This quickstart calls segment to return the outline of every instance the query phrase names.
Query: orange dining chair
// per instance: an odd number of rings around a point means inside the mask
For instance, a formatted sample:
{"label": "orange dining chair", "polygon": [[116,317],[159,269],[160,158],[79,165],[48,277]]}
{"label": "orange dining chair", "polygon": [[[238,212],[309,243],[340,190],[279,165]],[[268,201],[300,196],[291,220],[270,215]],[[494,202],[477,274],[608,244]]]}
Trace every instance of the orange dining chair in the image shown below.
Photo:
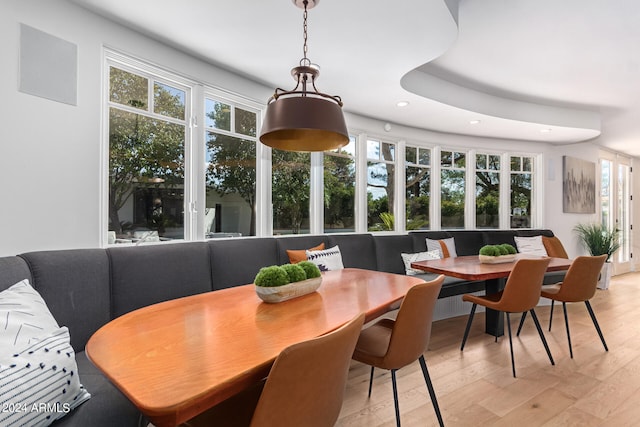
{"label": "orange dining chair", "polygon": [[566,305],[567,302],[584,302],[588,312],[604,347],[605,351],[609,351],[607,345],[589,301],[595,294],[599,275],[607,255],[602,255],[598,256],[582,256],[578,257],[573,261],[562,282],[554,285],[543,286],[541,292],[541,296],[552,300],[549,323],[549,331],[551,331],[554,302],[558,301],[562,302],[570,356],[573,359],[573,354]]}
{"label": "orange dining chair", "polygon": [[265,382],[258,385],[227,400],[184,424],[185,427],[209,426],[294,427],[331,427],[336,423],[342,406],[351,358],[355,345],[364,322],[364,313],[361,313],[339,329],[317,338],[291,345],[283,350],[276,359]]}
{"label": "orange dining chair", "polygon": [[369,398],[371,394],[373,377],[375,367],[391,371],[393,393],[397,426],[400,427],[400,417],[396,378],[396,371],[414,361],[419,360],[428,391],[440,426],[444,425],[433,386],[429,375],[424,357],[430,338],[434,307],[445,277],[441,275],[434,280],[413,286],[407,293],[401,304],[395,320],[384,318],[367,327],[361,332],[355,348],[353,359],[371,366],[371,371],[369,387]]}
{"label": "orange dining chair", "polygon": [[506,322],[508,330],[512,370],[514,378],[516,376],[510,320],[510,313],[523,313],[530,312],[548,356],[551,364],[555,365],[554,361],[536,315],[534,308],[539,301],[543,278],[550,260],[549,258],[521,259],[516,262],[507,280],[504,290],[497,293],[481,296],[469,294],[463,295],[463,301],[473,303],[461,345],[461,351],[463,350],[466,342],[477,305],[481,305],[487,308],[506,313]]}

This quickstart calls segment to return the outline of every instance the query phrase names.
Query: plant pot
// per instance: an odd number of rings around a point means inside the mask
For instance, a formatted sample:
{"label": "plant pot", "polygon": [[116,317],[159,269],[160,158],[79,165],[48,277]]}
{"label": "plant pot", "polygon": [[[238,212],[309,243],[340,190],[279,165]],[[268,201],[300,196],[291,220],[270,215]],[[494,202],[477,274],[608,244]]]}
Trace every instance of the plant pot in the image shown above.
{"label": "plant pot", "polygon": [[597,287],[599,289],[603,289],[605,290],[609,288],[610,281],[612,274],[612,264],[609,262],[605,262],[603,265],[598,282]]}
{"label": "plant pot", "polygon": [[514,262],[516,258],[516,254],[508,254],[510,255],[491,256],[483,255],[479,255],[479,259],[480,263],[491,264]]}
{"label": "plant pot", "polygon": [[269,287],[255,286],[257,295],[265,302],[270,303],[278,303],[314,292],[318,289],[322,281],[322,277],[318,277],[275,287]]}

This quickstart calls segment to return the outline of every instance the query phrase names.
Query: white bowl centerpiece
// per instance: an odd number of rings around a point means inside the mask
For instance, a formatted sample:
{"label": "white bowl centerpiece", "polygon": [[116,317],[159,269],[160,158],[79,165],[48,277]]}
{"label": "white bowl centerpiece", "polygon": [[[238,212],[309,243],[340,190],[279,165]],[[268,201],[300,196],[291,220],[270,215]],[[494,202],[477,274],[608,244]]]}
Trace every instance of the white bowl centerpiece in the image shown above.
{"label": "white bowl centerpiece", "polygon": [[322,279],[320,270],[314,263],[307,261],[303,261],[296,264],[287,264],[280,266],[274,265],[262,268],[255,277],[254,281],[256,293],[264,302],[271,303],[277,303],[301,296],[316,291],[320,286]]}
{"label": "white bowl centerpiece", "polygon": [[517,251],[512,245],[504,243],[506,244],[490,245],[486,245],[481,248],[479,252],[479,259],[481,263],[491,264],[511,262],[515,260]]}

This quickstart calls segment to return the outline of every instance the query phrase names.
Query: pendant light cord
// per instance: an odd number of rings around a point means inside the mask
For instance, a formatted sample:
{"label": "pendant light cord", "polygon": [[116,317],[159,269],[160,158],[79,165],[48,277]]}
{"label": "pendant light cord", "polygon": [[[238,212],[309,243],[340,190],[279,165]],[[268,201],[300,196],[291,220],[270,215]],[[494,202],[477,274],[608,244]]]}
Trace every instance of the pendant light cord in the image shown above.
{"label": "pendant light cord", "polygon": [[308,48],[307,44],[308,36],[308,30],[307,21],[308,13],[307,8],[308,4],[308,0],[303,1],[304,6],[303,19],[303,41],[304,39],[303,48],[303,57],[300,62],[301,65],[310,66],[311,62],[307,57]]}

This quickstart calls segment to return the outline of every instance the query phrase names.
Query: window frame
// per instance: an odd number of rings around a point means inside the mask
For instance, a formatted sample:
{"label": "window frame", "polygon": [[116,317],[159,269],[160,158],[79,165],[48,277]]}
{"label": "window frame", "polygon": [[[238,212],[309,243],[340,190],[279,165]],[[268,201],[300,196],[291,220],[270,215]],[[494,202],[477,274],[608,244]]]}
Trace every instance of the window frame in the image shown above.
{"label": "window frame", "polygon": [[[255,231],[257,237],[273,236],[272,187],[272,149],[259,142],[259,132],[266,109],[266,104],[222,88],[196,81],[148,62],[105,48],[103,52],[102,146],[101,153],[100,240],[103,246],[108,246],[109,142],[109,109],[113,103],[117,108],[137,114],[157,115],[167,122],[176,122],[185,125],[184,241],[204,240],[204,209],[206,201],[206,136],[208,131],[254,141],[256,149],[256,218]],[[441,153],[445,151],[465,153],[465,184],[464,229],[475,229],[476,153],[501,156],[500,185],[500,229],[510,229],[510,156],[528,157],[532,159],[532,208],[530,229],[543,223],[542,201],[544,184],[542,180],[543,153],[519,152],[502,149],[484,149],[466,148],[450,144],[451,139],[438,140],[414,139],[408,142],[402,138],[376,134],[369,129],[350,130],[350,136],[355,138],[354,162],[355,170],[354,233],[406,233],[406,147],[430,151],[430,183],[429,230],[441,230]],[[368,231],[368,162],[394,164],[394,231]],[[109,66],[149,78],[149,105],[147,112],[109,101]],[[324,234],[324,152],[310,155],[310,234]],[[185,91],[185,121],[153,113],[153,82],[171,86]],[[234,107],[229,130],[208,128],[206,118],[206,98],[230,104]],[[235,133],[235,114],[236,107],[256,114],[256,137]],[[377,159],[369,158],[367,150],[369,140],[393,146],[394,161],[383,160],[382,149]],[[452,159],[453,169],[458,169]]]}

